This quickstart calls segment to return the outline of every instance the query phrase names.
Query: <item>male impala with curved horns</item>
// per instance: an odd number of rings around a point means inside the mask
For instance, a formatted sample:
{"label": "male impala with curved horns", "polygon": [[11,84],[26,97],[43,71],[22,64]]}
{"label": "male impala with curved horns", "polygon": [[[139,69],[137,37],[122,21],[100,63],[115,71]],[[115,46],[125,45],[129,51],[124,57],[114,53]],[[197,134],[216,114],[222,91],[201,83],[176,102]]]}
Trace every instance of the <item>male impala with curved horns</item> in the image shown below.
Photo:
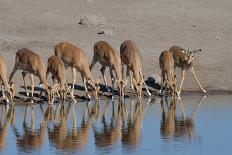
{"label": "male impala with curved horns", "polygon": [[105,71],[106,67],[109,67],[112,83],[112,92],[114,92],[114,83],[115,79],[113,75],[113,70],[115,71],[116,77],[116,81],[118,85],[118,88],[119,96],[123,98],[124,96],[125,81],[123,80],[122,79],[121,65],[121,61],[120,57],[118,53],[110,44],[105,41],[100,41],[94,44],[94,56],[91,64],[89,68],[90,68],[91,71],[93,67],[97,62],[98,61],[102,66],[100,70],[102,74],[105,84],[106,88],[108,87],[107,80],[106,82],[105,75]]}
{"label": "male impala with curved horns", "polygon": [[89,63],[86,55],[84,52],[84,51],[77,47],[72,44],[65,42],[61,42],[55,46],[55,55],[59,57],[63,61],[66,66],[70,66],[72,70],[72,88],[71,95],[74,101],[76,101],[74,98],[74,86],[76,82],[76,70],[78,70],[81,74],[82,79],[84,86],[86,94],[90,100],[91,98],[88,92],[86,84],[87,83],[91,86],[93,90],[92,92],[94,96],[96,101],[100,100],[99,99],[98,95],[100,88],[98,84],[99,83],[98,80],[94,81],[94,80],[91,73],[89,69]]}
{"label": "male impala with curved horns", "polygon": [[8,83],[7,70],[6,64],[4,59],[1,55],[0,58],[0,81],[2,88],[2,93],[3,97],[6,101],[8,104],[8,102],[12,102],[14,97],[14,93],[13,82]]}
{"label": "male impala with curved horns", "polygon": [[135,43],[130,40],[126,40],[128,41],[123,42],[120,47],[120,53],[122,64],[122,74],[124,74],[124,63],[127,67],[126,74],[126,81],[130,75],[130,82],[132,90],[134,90],[132,79],[130,72],[131,71],[132,71],[134,75],[133,78],[136,89],[136,92],[139,99],[141,99],[142,90],[142,86],[144,83],[147,92],[149,96],[151,95],[144,81],[141,66],[142,66],[141,61],[141,56],[138,48]]}
{"label": "male impala with curved horns", "polygon": [[34,75],[39,77],[40,80],[44,86],[46,91],[48,95],[48,100],[49,104],[52,104],[54,101],[54,97],[55,93],[54,89],[50,86],[49,86],[47,81],[46,78],[46,71],[44,63],[41,57],[30,50],[25,48],[21,48],[23,49],[18,50],[16,54],[15,61],[15,65],[9,79],[10,82],[17,70],[22,70],[22,74],[24,82],[24,86],[27,96],[29,96],[29,94],[27,90],[27,85],[25,80],[25,76],[29,73],[31,78],[32,92],[31,94],[32,100],[33,103],[34,85]]}
{"label": "male impala with curved horns", "polygon": [[201,49],[191,51],[180,48],[182,47],[176,46],[172,46],[169,50],[169,52],[173,55],[175,66],[176,66],[182,69],[182,79],[180,85],[179,91],[178,93],[178,97],[181,93],[182,86],[185,76],[185,71],[191,69],[191,71],[194,77],[203,93],[206,93],[206,91],[202,86],[197,77],[195,73],[195,71],[193,67],[193,61],[195,57],[195,55],[201,51]]}

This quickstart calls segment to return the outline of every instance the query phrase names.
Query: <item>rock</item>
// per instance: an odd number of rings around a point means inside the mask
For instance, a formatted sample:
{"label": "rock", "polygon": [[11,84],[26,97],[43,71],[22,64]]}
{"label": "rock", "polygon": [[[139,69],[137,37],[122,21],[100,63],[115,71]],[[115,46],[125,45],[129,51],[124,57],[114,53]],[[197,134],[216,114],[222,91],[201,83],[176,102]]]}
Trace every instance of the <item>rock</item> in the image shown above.
{"label": "rock", "polygon": [[113,34],[113,31],[108,29],[109,30],[99,30],[97,34],[111,35]]}
{"label": "rock", "polygon": [[221,40],[223,39],[219,36],[216,36],[216,39],[220,41]]}
{"label": "rock", "polygon": [[107,22],[106,18],[105,18],[100,15],[86,15],[86,16],[80,19],[79,23],[80,25],[93,26],[105,25]]}
{"label": "rock", "polygon": [[159,83],[160,85],[161,81],[161,77],[157,75],[153,74],[147,77],[149,78],[146,80],[146,82],[151,83]]}

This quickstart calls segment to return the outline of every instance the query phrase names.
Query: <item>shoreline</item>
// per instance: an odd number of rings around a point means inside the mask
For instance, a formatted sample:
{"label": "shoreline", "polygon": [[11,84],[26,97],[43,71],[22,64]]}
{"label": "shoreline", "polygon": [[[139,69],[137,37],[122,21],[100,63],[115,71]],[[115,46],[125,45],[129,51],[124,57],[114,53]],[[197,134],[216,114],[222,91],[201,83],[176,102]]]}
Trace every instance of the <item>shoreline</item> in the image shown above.
{"label": "shoreline", "polygon": [[[153,74],[160,75],[159,56],[162,51],[169,49],[172,45],[177,45],[183,48],[196,49],[202,49],[202,51],[196,58],[194,66],[195,71],[198,78],[203,87],[208,92],[205,94],[232,94],[232,68],[231,61],[232,59],[231,46],[232,35],[231,30],[232,20],[231,16],[232,10],[232,1],[227,0],[215,1],[198,0],[192,1],[161,1],[156,0],[138,1],[127,0],[116,3],[113,1],[94,1],[91,4],[86,1],[71,1],[71,5],[65,1],[50,1],[44,0],[33,2],[34,1],[23,0],[17,1],[9,0],[1,4],[0,15],[0,53],[7,63],[8,75],[12,72],[15,61],[15,53],[22,48],[27,48],[41,56],[46,66],[48,58],[54,54],[54,47],[60,42],[64,41],[72,43],[82,49],[88,57],[89,65],[93,57],[93,47],[96,42],[102,40],[106,41],[119,52],[120,44],[128,39],[134,41],[140,50],[142,62],[142,70],[145,78]],[[199,88],[190,71],[187,71],[185,80],[183,84],[183,94],[200,93]],[[24,91],[22,88],[23,82],[20,72],[17,72],[12,80],[15,84],[16,92]],[[99,70],[101,66],[97,62],[91,73],[96,80],[101,74]],[[177,86],[181,80],[181,69],[176,68]],[[77,85],[83,86],[79,72],[77,73]],[[69,69],[67,72],[67,82],[70,83],[71,79],[71,73]],[[107,68],[106,75],[107,81],[111,79]],[[35,77],[36,86],[39,83],[38,78]],[[50,75],[48,80],[51,81]],[[62,5],[62,9],[56,9],[61,7]]]}
{"label": "shoreline", "polygon": [[[201,91],[197,91],[183,90],[180,97],[183,96],[192,96],[190,95],[206,96],[223,95],[227,96],[228,95],[232,95],[232,90],[208,90],[207,93],[202,93]],[[44,100],[43,101],[43,97],[39,98],[40,97],[34,97],[35,102],[33,103],[29,102],[31,101],[27,101],[28,99],[28,97],[21,95],[17,95],[16,97],[15,95],[15,100],[13,105],[32,105],[45,104],[48,102]],[[77,102],[75,103],[86,102],[92,102],[96,101],[94,99],[88,100],[85,96],[81,96],[84,92],[79,90],[75,90],[78,91],[78,97],[76,97]],[[114,100],[118,100],[119,99],[117,95],[115,95],[114,99],[111,99],[111,97],[110,93],[103,95],[101,92],[100,99],[101,97],[100,101]],[[153,92],[151,96],[146,95],[146,91],[143,91],[143,95],[142,99],[146,99],[151,98],[151,99],[156,98],[161,98],[161,95]],[[136,94],[130,91],[129,93],[128,89],[125,94],[125,96],[124,100],[131,98],[137,99]],[[68,96],[64,103],[67,103],[72,102],[72,101],[69,95]],[[1,99],[0,105],[6,104],[2,98]],[[57,100],[58,102],[53,103],[55,104],[61,102],[59,101],[61,100]],[[169,97],[171,95],[169,95],[165,97]],[[105,93],[107,93],[106,91]]]}

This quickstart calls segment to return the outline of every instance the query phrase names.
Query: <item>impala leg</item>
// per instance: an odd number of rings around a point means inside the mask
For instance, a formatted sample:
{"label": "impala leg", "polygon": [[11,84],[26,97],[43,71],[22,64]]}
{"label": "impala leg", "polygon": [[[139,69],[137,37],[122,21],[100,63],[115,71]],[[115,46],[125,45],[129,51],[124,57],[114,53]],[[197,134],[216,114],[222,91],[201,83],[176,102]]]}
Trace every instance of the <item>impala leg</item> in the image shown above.
{"label": "impala leg", "polygon": [[[102,66],[100,70],[105,84],[106,89],[108,89],[108,87],[107,81],[105,77],[105,71],[106,67],[104,66]],[[109,91],[110,90],[108,90],[108,91]]]}
{"label": "impala leg", "polygon": [[129,67],[127,67],[127,73],[126,71],[127,77],[127,79],[129,75],[130,78],[130,86],[133,91],[134,89],[133,82],[133,78],[131,73]]}
{"label": "impala leg", "polygon": [[151,94],[143,78],[142,77],[143,83],[147,92],[150,97],[151,95]]}
{"label": "impala leg", "polygon": [[1,88],[2,92],[2,96],[4,100],[6,98],[5,93],[5,89],[2,81],[0,81]]}
{"label": "impala leg", "polygon": [[[125,83],[127,84],[128,79],[130,75],[130,70],[128,66],[126,72],[126,78],[125,76],[126,82]],[[130,81],[132,83],[133,82],[131,78]],[[133,84],[130,85],[134,86],[133,85]],[[125,87],[126,87],[126,86],[125,85]],[[133,88],[134,88],[134,87],[133,86]]]}
{"label": "impala leg", "polygon": [[65,84],[67,91],[67,93],[70,93],[71,86],[67,86],[69,85],[66,83]]}
{"label": "impala leg", "polygon": [[35,126],[35,120],[33,107],[32,106],[31,113],[31,128],[34,132]]}
{"label": "impala leg", "polygon": [[199,86],[203,92],[204,93],[206,93],[206,91],[202,86],[197,77],[195,73],[195,71],[193,67],[191,67],[191,71],[193,75]]}
{"label": "impala leg", "polygon": [[74,67],[72,67],[72,89],[70,94],[72,98],[74,101],[75,103],[76,101],[74,95],[74,88],[76,81],[76,68]]}
{"label": "impala leg", "polygon": [[24,83],[24,88],[26,92],[26,95],[28,98],[29,94],[29,93],[27,89],[27,85],[25,77],[26,77],[27,73],[26,72],[22,72],[22,75]]}
{"label": "impala leg", "polygon": [[164,73],[165,72],[161,71],[161,94],[163,94],[163,90],[164,82]]}
{"label": "impala leg", "polygon": [[124,68],[125,70],[123,63],[122,65],[122,77],[124,80]]}
{"label": "impala leg", "polygon": [[111,79],[112,83],[112,95],[114,95],[114,83],[115,79],[113,73],[113,69],[111,68],[109,68],[110,70]]}
{"label": "impala leg", "polygon": [[10,83],[12,79],[17,70],[19,69],[19,65],[17,64],[16,63],[13,69],[13,70],[10,75],[9,81]]}
{"label": "impala leg", "polygon": [[77,127],[76,122],[77,122],[76,119],[76,115],[75,104],[74,104],[72,109],[73,117],[73,126],[74,132],[73,130],[74,134],[75,136],[77,131],[76,125]]}
{"label": "impala leg", "polygon": [[34,75],[32,74],[30,74],[31,82],[31,87],[32,91],[31,96],[33,99],[34,89]]}
{"label": "impala leg", "polygon": [[97,59],[96,55],[94,55],[91,65],[89,66],[90,72],[92,70],[93,66],[97,63]]}
{"label": "impala leg", "polygon": [[183,82],[185,78],[185,74],[186,70],[184,69],[182,69],[182,77],[179,89],[178,96],[180,96],[183,83]]}
{"label": "impala leg", "polygon": [[24,117],[23,122],[26,123],[27,113],[27,111],[28,105],[27,105],[24,112]]}
{"label": "impala leg", "polygon": [[178,104],[179,103],[182,113],[182,117],[185,121],[186,119],[186,113],[184,108],[182,102],[181,98],[177,100],[179,100]]}
{"label": "impala leg", "polygon": [[144,85],[145,85],[146,90],[149,96],[151,96],[151,95],[150,91],[149,91],[144,79],[141,68],[140,66],[140,76],[142,80]]}
{"label": "impala leg", "polygon": [[46,76],[46,80],[47,80],[49,73],[49,69],[47,67]]}
{"label": "impala leg", "polygon": [[86,84],[86,80],[83,74],[81,74],[82,79],[85,91],[86,95],[87,95],[88,99],[91,99],[91,97],[88,91]]}

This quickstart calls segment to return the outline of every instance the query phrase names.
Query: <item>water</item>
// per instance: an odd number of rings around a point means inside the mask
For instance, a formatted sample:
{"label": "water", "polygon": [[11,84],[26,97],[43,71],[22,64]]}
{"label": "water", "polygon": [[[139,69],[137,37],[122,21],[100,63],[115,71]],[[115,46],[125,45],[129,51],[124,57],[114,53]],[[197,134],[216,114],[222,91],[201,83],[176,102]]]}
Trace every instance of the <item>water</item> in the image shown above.
{"label": "water", "polygon": [[2,105],[0,107],[0,153],[5,154],[99,154],[173,154],[231,154],[232,152],[230,144],[231,140],[231,133],[232,125],[231,121],[232,115],[232,100],[231,96],[216,95],[204,97],[193,95],[183,96],[181,100],[174,101],[170,98],[161,100],[160,98],[156,98],[149,100],[147,98],[143,99],[141,103],[131,99],[127,99],[124,104],[117,101],[101,101],[97,104],[92,102],[80,102],[76,104],[65,103],[65,105],[57,104],[53,106],[49,106],[45,104],[29,106],[21,105],[14,105],[13,107]]}

